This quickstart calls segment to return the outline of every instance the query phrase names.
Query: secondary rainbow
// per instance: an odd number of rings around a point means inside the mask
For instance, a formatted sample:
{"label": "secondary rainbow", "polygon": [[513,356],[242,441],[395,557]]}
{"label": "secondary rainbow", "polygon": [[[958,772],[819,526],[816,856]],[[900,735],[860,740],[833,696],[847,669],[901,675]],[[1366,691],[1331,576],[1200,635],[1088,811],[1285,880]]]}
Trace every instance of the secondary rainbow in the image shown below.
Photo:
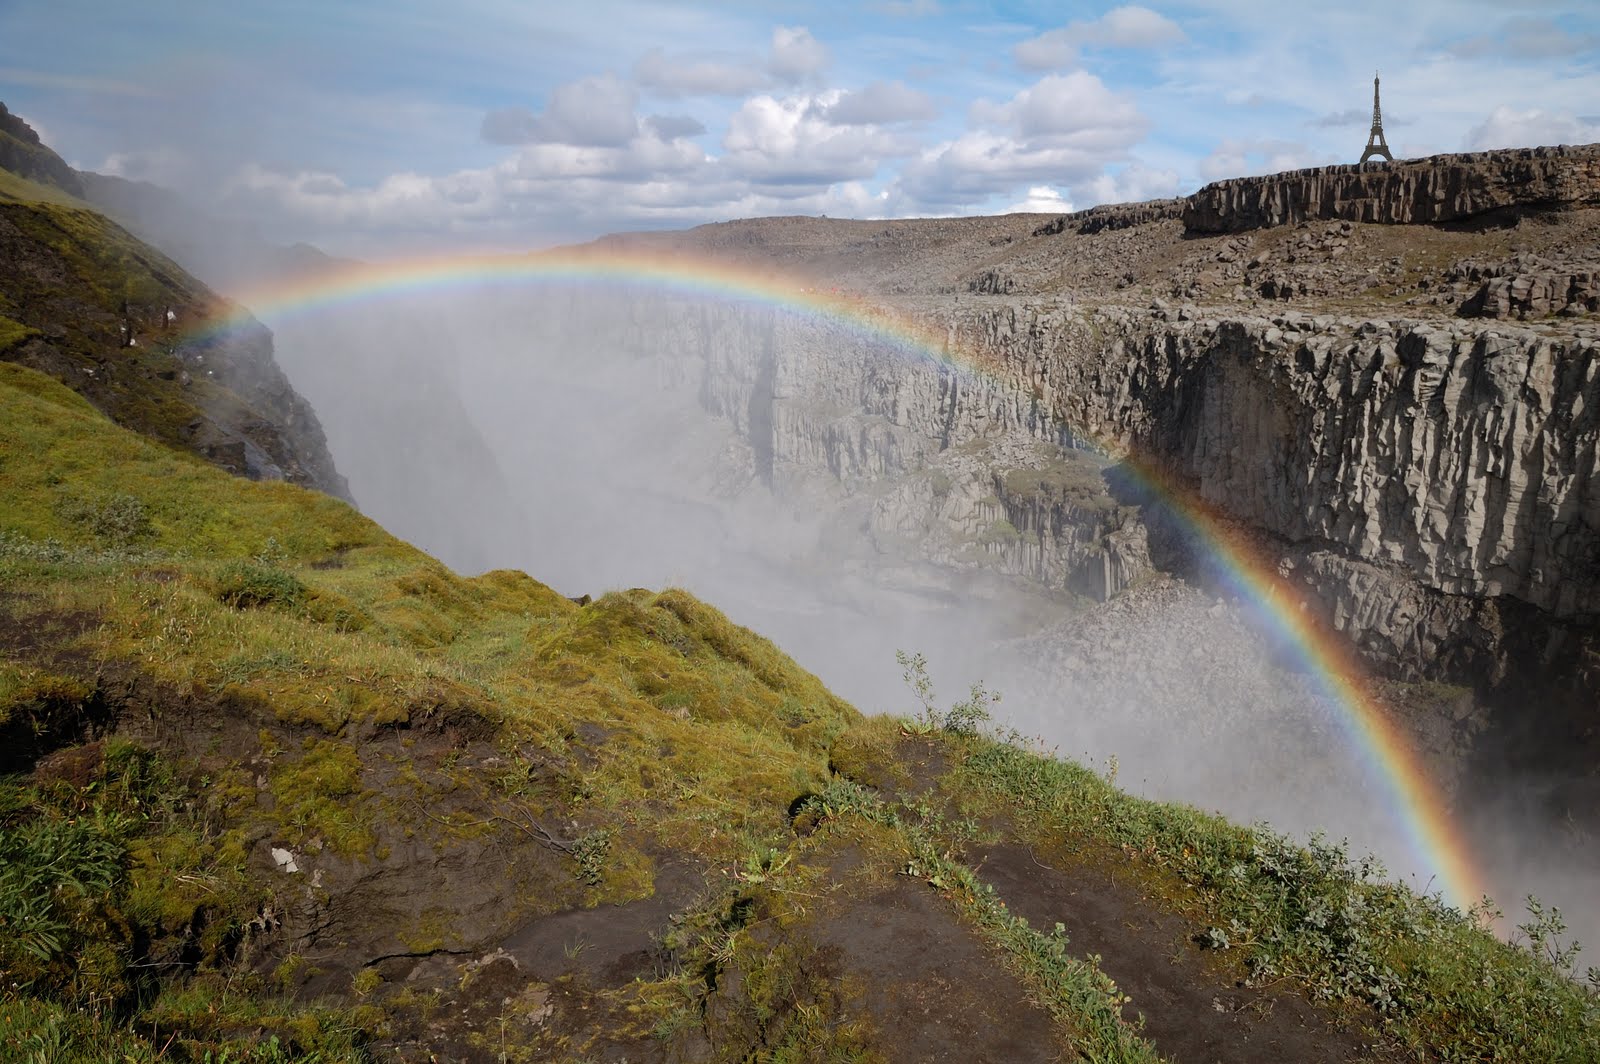
{"label": "secondary rainbow", "polygon": [[[770,307],[835,324],[854,333],[887,344],[901,354],[959,374],[1003,380],[998,368],[976,353],[952,348],[946,334],[837,290],[788,275],[741,264],[593,245],[586,249],[524,256],[469,256],[429,258],[324,271],[302,279],[241,293],[242,303],[266,319],[276,320],[328,309],[435,293],[539,285],[590,284],[689,295]],[[1130,455],[1127,463],[1208,548],[1228,586],[1282,636],[1336,707],[1347,735],[1387,790],[1387,802],[1421,865],[1431,872],[1444,901],[1464,911],[1483,899],[1487,883],[1442,794],[1409,741],[1373,695],[1362,670],[1339,635],[1325,627],[1305,605],[1303,593],[1278,574],[1277,569],[1223,519],[1183,489],[1156,464]],[[238,305],[193,330],[197,339],[214,335],[247,318],[250,312]]]}

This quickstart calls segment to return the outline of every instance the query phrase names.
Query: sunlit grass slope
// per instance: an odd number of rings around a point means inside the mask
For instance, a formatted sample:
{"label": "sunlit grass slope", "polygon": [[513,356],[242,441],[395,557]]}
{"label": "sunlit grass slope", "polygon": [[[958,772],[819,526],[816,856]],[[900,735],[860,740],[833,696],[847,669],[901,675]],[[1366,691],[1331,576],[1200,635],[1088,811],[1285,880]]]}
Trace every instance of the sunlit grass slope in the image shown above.
{"label": "sunlit grass slope", "polygon": [[618,797],[642,797],[635,757],[658,763],[660,747],[716,732],[719,757],[688,772],[722,794],[788,798],[825,769],[826,743],[855,713],[770,644],[680,591],[615,593],[582,608],[521,573],[495,572],[467,580],[389,535],[341,501],[283,484],[245,482],[111,426],[78,397],[30,370],[0,364],[0,497],[5,497],[3,574],[13,597],[95,618],[71,646],[93,660],[135,662],[159,683],[258,694],[285,721],[311,723],[334,735],[364,724],[393,723],[442,703],[466,707],[519,734],[555,743],[582,721],[617,729],[602,755]]}
{"label": "sunlit grass slope", "polygon": [[[384,730],[441,724],[510,749],[539,749],[561,760],[563,779],[537,812],[583,816],[603,841],[615,834],[610,873],[572,890],[568,905],[649,893],[649,862],[626,838],[637,824],[653,839],[708,862],[728,861],[784,827],[792,798],[826,781],[828,742],[857,715],[774,647],[683,592],[620,591],[581,607],[519,572],[493,572],[468,580],[397,540],[338,500],[283,484],[246,482],[112,425],[81,398],[33,370],[0,363],[0,621],[10,636],[0,648],[0,743],[10,770],[75,737],[88,706],[131,675],[154,692],[141,714],[177,707],[255,706],[281,729],[263,729],[259,748],[227,750],[209,761],[210,787],[177,803],[204,806],[225,828],[200,840],[190,826],[151,821],[145,828],[185,838],[135,867],[119,898],[150,891],[150,882],[182,883],[187,870],[166,860],[228,867],[248,836],[324,844],[356,861],[381,861],[374,825],[394,817],[396,797],[363,787],[356,744]],[[77,997],[100,993],[84,958],[46,937],[47,962],[24,983]],[[172,909],[211,904],[213,923],[243,925],[261,898],[242,883],[222,904],[174,885]],[[70,819],[76,798],[13,790],[12,824]],[[236,766],[263,751],[279,760],[271,785],[281,798],[270,812],[257,807]],[[138,831],[120,820],[101,834],[124,851]],[[125,852],[91,887],[129,874]],[[120,1001],[133,991],[114,978],[105,992]],[[81,927],[58,943],[96,939]],[[520,784],[510,777],[499,786],[514,801]],[[131,949],[132,935],[112,936],[114,949]]]}
{"label": "sunlit grass slope", "polygon": [[[517,921],[653,897],[666,864],[702,869],[716,888],[688,899],[662,932],[660,969],[579,1000],[585,1027],[524,1023],[505,1059],[580,1059],[610,1037],[667,1057],[695,1044],[722,1047],[703,1059],[882,1060],[895,1032],[876,1029],[814,943],[860,899],[909,885],[936,892],[1058,1027],[1063,1046],[1092,1060],[1157,1060],[1124,1013],[1121,991],[1063,935],[1021,922],[962,855],[1002,839],[1024,842],[1040,861],[1112,868],[1252,983],[1285,982],[1365,1023],[1403,1059],[1588,1061],[1600,1055],[1600,1001],[1571,978],[1569,961],[1502,945],[1461,915],[1370,878],[1330,847],[1304,847],[1185,808],[1133,799],[1089,771],[973,732],[979,713],[910,721],[861,717],[770,643],[682,591],[622,591],[580,605],[516,571],[461,577],[332,498],[284,484],[247,482],[114,425],[80,396],[34,370],[0,363],[0,928],[0,1056],[36,1060],[367,1059],[441,1006],[334,952],[311,958],[273,929],[295,911],[280,875],[266,870],[266,843],[317,856],[330,896],[372,874],[404,874],[415,853],[493,855],[480,874],[490,884],[514,847],[546,854],[491,900]],[[368,950],[417,954],[486,948],[458,886],[420,899],[414,926],[372,930]],[[907,744],[934,753],[935,773],[908,765]],[[110,728],[106,742],[80,746],[88,732]]]}

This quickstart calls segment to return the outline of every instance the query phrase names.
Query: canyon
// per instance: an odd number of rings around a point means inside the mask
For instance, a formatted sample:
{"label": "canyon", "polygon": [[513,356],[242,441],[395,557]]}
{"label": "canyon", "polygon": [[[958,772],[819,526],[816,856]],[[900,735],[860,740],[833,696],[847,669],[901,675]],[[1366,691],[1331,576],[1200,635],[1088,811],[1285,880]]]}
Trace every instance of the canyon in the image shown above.
{"label": "canyon", "polygon": [[[1155,476],[1251,542],[1384,682],[1419,736],[1434,728],[1430,716],[1471,722],[1473,759],[1561,777],[1561,806],[1591,809],[1600,760],[1600,330],[1581,279],[1598,256],[1593,147],[1449,156],[1402,165],[1334,168],[1218,183],[1188,199],[1084,212],[1045,222],[1033,217],[883,223],[775,218],[600,241],[600,252],[668,251],[794,274],[860,301],[843,315],[645,295],[623,302],[569,295],[540,311],[546,347],[624,351],[690,392],[745,443],[734,483],[758,482],[787,495],[832,499],[886,556],[916,556],[948,572],[991,572],[1082,600],[1104,601],[1164,573],[1196,576],[1196,548],[1145,481]],[[1527,276],[1566,269],[1560,298],[1529,300]],[[861,325],[876,316],[919,348]]]}

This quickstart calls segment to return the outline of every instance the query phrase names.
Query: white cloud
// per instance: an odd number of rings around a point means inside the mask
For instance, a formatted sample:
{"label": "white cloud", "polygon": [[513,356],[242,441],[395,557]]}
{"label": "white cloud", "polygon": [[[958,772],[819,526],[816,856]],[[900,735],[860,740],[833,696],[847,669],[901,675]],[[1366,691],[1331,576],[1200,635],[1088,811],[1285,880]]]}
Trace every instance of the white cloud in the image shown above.
{"label": "white cloud", "polygon": [[827,49],[804,27],[776,26],[772,32],[769,51],[764,58],[751,54],[707,53],[670,53],[659,47],[650,49],[634,64],[633,77],[640,86],[665,96],[741,96],[777,86],[798,84],[819,73],[831,61]]}
{"label": "white cloud", "polygon": [[807,28],[778,26],[774,29],[768,67],[773,76],[783,82],[799,82],[819,72],[829,64],[828,50],[816,40]]}
{"label": "white cloud", "polygon": [[1063,186],[1074,189],[1090,184],[1110,164],[1125,160],[1128,149],[1142,138],[1149,124],[1130,98],[1110,91],[1096,76],[1080,70],[1064,75],[1049,75],[1002,104],[980,99],[969,109],[974,128],[954,139],[925,150],[904,165],[893,194],[907,210],[955,210],[1030,185]]}
{"label": "white cloud", "polygon": [[496,144],[553,143],[583,146],[619,146],[629,143],[639,132],[635,111],[637,91],[610,73],[559,86],[552,91],[544,111],[536,114],[524,108],[510,108],[494,111],[485,116],[481,128],[482,138]]}
{"label": "white cloud", "polygon": [[937,107],[928,95],[897,82],[874,82],[861,89],[844,93],[835,103],[825,109],[824,116],[828,122],[838,125],[861,125],[884,124],[932,119],[937,113]]}
{"label": "white cloud", "polygon": [[1523,111],[1500,105],[1487,118],[1468,133],[1465,148],[1469,150],[1563,144],[1585,144],[1600,141],[1600,123],[1593,116],[1585,117],[1550,113],[1537,108]]}
{"label": "white cloud", "polygon": [[838,125],[825,116],[846,97],[836,89],[819,95],[799,95],[780,98],[761,94],[746,101],[731,118],[723,144],[726,153],[721,161],[734,173],[758,181],[783,183],[858,180],[873,177],[883,162],[916,151],[914,141],[872,125]]}
{"label": "white cloud", "polygon": [[1183,42],[1186,36],[1175,23],[1156,12],[1138,5],[1127,5],[1110,10],[1098,19],[1076,21],[1023,42],[1016,46],[1013,53],[1019,66],[1031,70],[1060,69],[1074,65],[1082,47],[1104,47],[1129,49],[1162,47]]}
{"label": "white cloud", "polygon": [[1087,183],[1087,204],[1140,202],[1153,199],[1172,198],[1178,194],[1181,179],[1177,169],[1151,169],[1134,162],[1115,173],[1099,175]]}
{"label": "white cloud", "polygon": [[653,115],[644,120],[646,125],[658,138],[665,141],[702,135],[707,131],[705,125],[691,116],[681,115]]}
{"label": "white cloud", "polygon": [[1034,186],[1029,188],[1024,199],[1002,210],[1001,213],[1071,213],[1075,208],[1057,189],[1047,186]]}
{"label": "white cloud", "polygon": [[980,99],[971,107],[971,116],[977,124],[1007,128],[1021,138],[1070,137],[1085,142],[1126,145],[1142,135],[1148,124],[1131,99],[1112,92],[1094,75],[1081,70],[1063,75],[1049,75],[1001,105]]}
{"label": "white cloud", "polygon": [[1318,128],[1339,128],[1363,126],[1369,126],[1372,115],[1369,109],[1351,108],[1322,115],[1310,121],[1308,125]]}
{"label": "white cloud", "polygon": [[653,116],[639,123],[635,138],[622,145],[582,145],[550,141],[527,144],[496,165],[435,177],[408,172],[393,174],[369,186],[351,185],[335,174],[314,170],[283,172],[252,164],[240,169],[227,184],[225,202],[269,221],[283,221],[283,232],[306,226],[339,231],[360,244],[360,234],[423,234],[523,246],[558,237],[571,238],[632,225],[690,224],[733,217],[795,212],[858,216],[886,214],[886,196],[866,186],[882,159],[913,150],[913,144],[875,126],[836,126],[820,117],[843,94],[835,91],[782,98],[759,96],[747,101],[730,123],[723,157],[713,158],[686,137],[692,118]]}

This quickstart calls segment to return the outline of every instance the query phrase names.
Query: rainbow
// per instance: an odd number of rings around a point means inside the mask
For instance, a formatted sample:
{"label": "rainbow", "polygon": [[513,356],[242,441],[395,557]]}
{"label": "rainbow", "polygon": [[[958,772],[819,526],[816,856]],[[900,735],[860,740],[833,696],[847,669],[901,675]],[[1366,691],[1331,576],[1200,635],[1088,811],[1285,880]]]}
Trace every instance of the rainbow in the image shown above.
{"label": "rainbow", "polygon": [[[522,256],[470,256],[431,258],[333,270],[241,293],[241,302],[268,320],[430,293],[546,285],[594,284],[772,307],[836,325],[946,371],[974,377],[1000,379],[1000,367],[976,352],[952,350],[945,334],[841,292],[790,275],[727,262],[591,245],[587,248]],[[1282,638],[1337,710],[1347,736],[1387,791],[1386,798],[1420,867],[1430,872],[1444,901],[1465,912],[1483,900],[1488,879],[1478,868],[1467,839],[1452,818],[1447,802],[1412,745],[1376,698],[1346,642],[1306,607],[1301,592],[1279,574],[1274,564],[1233,527],[1154,464],[1130,456],[1128,466],[1210,552],[1223,583]],[[217,334],[251,317],[244,306],[231,305],[193,332],[197,336]]]}

